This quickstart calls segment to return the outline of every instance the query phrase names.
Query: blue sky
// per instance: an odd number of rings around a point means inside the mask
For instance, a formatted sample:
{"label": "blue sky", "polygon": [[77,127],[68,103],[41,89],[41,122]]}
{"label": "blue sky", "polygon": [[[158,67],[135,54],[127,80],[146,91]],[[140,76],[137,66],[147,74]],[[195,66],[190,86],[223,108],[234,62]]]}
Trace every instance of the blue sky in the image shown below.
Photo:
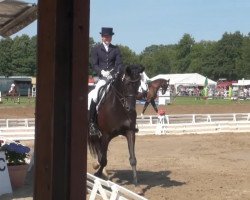
{"label": "blue sky", "polygon": [[[113,44],[121,44],[127,46],[134,52],[139,53],[149,46],[155,44],[161,44],[165,45],[178,43],[184,34],[188,33],[198,42],[202,40],[220,40],[224,32],[233,33],[239,31],[246,36],[250,31],[250,0],[117,0],[90,0],[90,35],[96,42],[100,41],[100,33],[101,27],[113,27],[115,34],[113,37]],[[36,29],[37,23],[35,22],[15,35],[28,34],[31,36],[36,34]],[[25,2],[33,2],[38,2],[34,0],[29,0]]]}

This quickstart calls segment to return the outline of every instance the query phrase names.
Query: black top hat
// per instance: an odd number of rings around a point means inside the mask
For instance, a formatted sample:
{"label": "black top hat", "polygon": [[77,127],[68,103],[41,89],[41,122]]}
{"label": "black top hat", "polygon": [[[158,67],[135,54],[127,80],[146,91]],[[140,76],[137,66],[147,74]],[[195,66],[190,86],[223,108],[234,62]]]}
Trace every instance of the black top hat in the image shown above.
{"label": "black top hat", "polygon": [[102,31],[99,33],[103,36],[107,35],[111,36],[114,35],[113,30],[113,28],[106,27],[102,27]]}

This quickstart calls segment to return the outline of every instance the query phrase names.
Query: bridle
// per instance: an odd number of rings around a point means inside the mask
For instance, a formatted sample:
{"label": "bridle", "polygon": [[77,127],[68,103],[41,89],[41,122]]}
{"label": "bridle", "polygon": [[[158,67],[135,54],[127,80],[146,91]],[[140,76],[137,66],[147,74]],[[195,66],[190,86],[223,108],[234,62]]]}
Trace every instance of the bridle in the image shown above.
{"label": "bridle", "polygon": [[141,79],[140,75],[139,77],[133,80],[130,80],[132,79],[126,77],[125,75],[125,73],[121,79],[122,83],[123,83],[122,86],[123,84],[122,92],[121,92],[116,88],[112,85],[113,90],[114,88],[115,94],[121,103],[124,108],[128,111],[131,109],[127,106],[128,104],[128,100],[131,99],[136,100],[136,98],[137,94],[125,94],[127,93],[126,90],[127,89],[124,83],[126,82],[127,83],[135,83],[140,81]]}
{"label": "bridle", "polygon": [[165,93],[169,85],[169,81],[165,80],[162,80],[161,83],[160,87],[162,90],[162,94],[166,94]]}

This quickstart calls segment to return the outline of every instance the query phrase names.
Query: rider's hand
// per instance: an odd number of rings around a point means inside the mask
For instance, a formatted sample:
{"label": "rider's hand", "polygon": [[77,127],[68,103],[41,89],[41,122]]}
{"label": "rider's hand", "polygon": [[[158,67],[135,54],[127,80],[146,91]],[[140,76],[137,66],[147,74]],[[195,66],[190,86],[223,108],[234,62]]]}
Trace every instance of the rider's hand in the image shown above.
{"label": "rider's hand", "polygon": [[110,77],[110,72],[109,71],[101,70],[101,72],[102,76],[108,78],[109,75]]}
{"label": "rider's hand", "polygon": [[106,77],[108,80],[112,79],[112,75],[110,74]]}

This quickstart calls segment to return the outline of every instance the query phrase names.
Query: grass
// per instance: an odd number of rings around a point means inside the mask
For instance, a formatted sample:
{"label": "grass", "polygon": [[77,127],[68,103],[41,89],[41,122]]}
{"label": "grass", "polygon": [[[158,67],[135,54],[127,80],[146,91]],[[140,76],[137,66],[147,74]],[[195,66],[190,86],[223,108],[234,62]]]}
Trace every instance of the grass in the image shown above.
{"label": "grass", "polygon": [[174,105],[231,105],[240,103],[243,104],[249,104],[250,107],[250,100],[239,100],[221,99],[198,99],[198,100],[194,97],[178,97],[174,99],[171,104]]}
{"label": "grass", "polygon": [[2,97],[0,103],[0,107],[16,107],[35,106],[35,98],[21,97],[19,99],[19,103],[17,99],[14,99],[16,100],[10,98]]}
{"label": "grass", "polygon": [[[250,107],[250,100],[238,100],[238,101],[227,99],[206,99],[208,100],[202,99],[196,100],[195,97],[177,97],[172,101],[171,105],[227,105],[240,104],[238,103],[245,104],[249,104]],[[2,97],[2,100],[0,104],[0,108],[3,107],[23,107],[27,106],[27,107],[31,106],[35,106],[35,98],[21,97],[20,98],[20,103],[16,102],[14,102],[14,100],[10,98],[6,99],[5,97]]]}

